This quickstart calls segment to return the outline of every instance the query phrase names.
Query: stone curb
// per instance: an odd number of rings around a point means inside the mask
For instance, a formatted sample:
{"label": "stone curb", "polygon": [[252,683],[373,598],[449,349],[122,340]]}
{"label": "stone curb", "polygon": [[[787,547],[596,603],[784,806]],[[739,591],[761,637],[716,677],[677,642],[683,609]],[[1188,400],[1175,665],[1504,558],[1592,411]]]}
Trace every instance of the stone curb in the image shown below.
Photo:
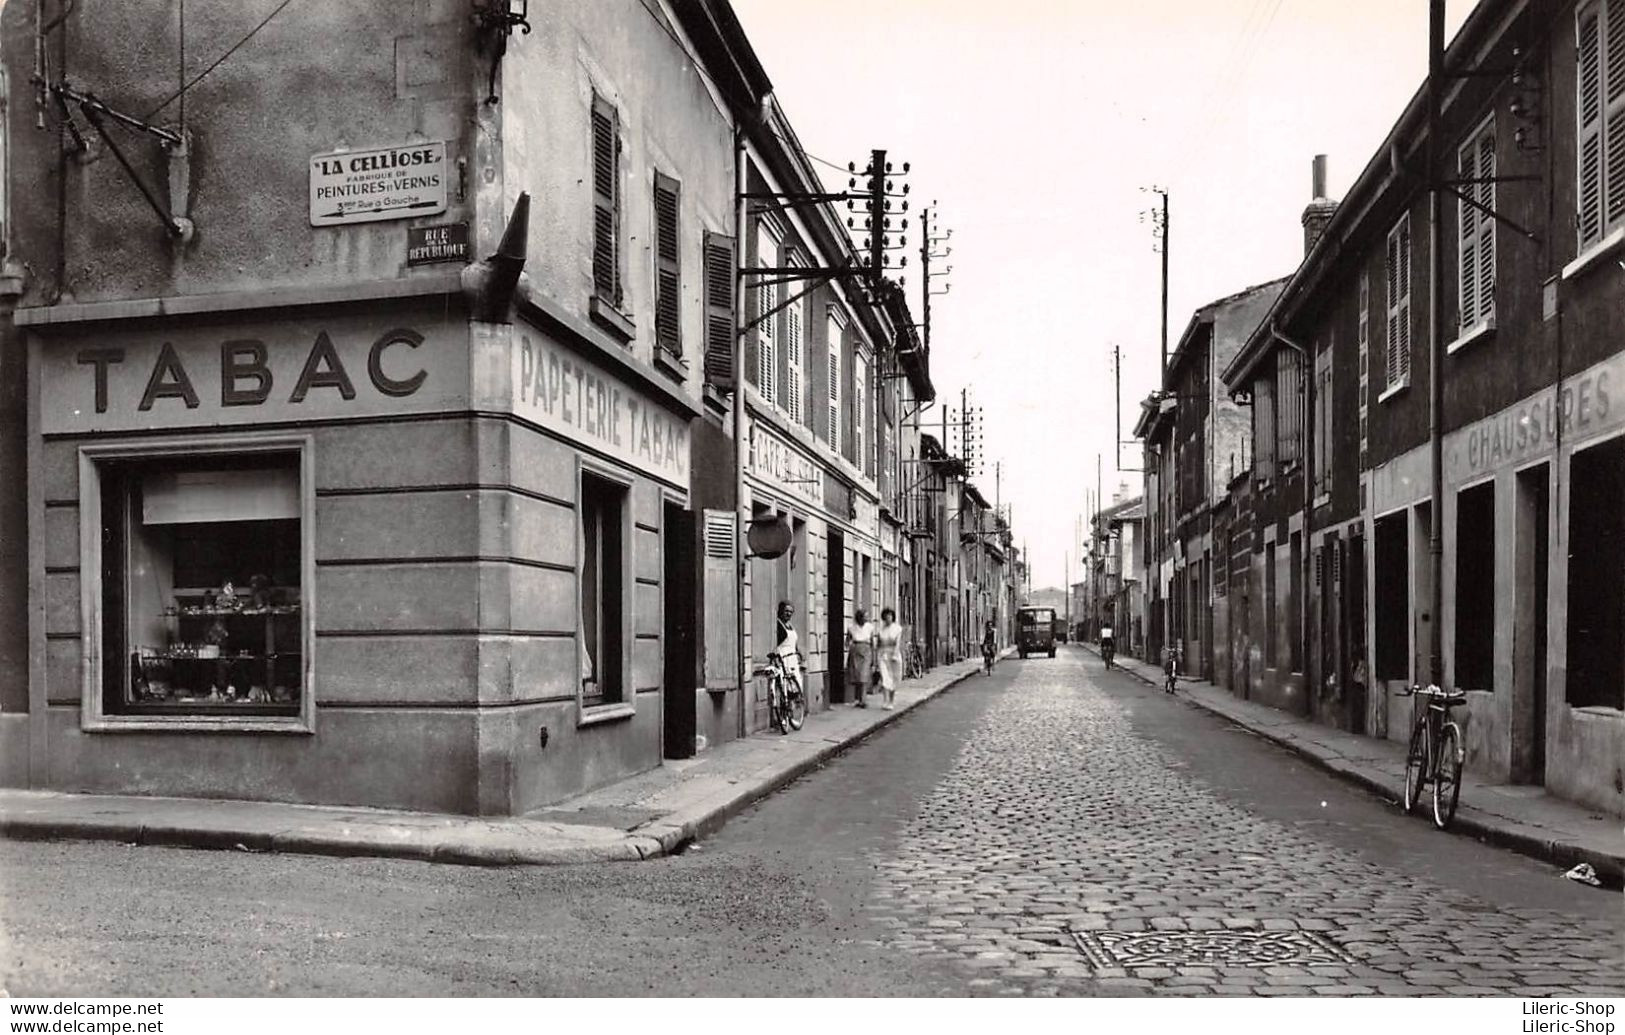
{"label": "stone curb", "polygon": [[894,710],[881,712],[877,721],[853,732],[851,736],[837,741],[821,740],[811,754],[795,758],[757,778],[742,784],[739,790],[722,801],[681,809],[636,828],[632,832],[653,838],[660,848],[655,854],[668,854],[721,829],[733,816],[860,743],[905,715],[978,673],[978,669],[971,668],[916,699],[900,703]]}
{"label": "stone curb", "polygon": [[[720,829],[731,817],[842,753],[978,672],[973,667],[920,696],[881,713],[873,723],[815,742],[812,751],[764,768],[720,796],[684,807],[610,840],[545,843],[542,835],[517,830],[499,833],[495,839],[462,835],[453,830],[438,830],[421,837],[381,830],[366,823],[344,825],[338,829],[322,829],[315,813],[311,825],[280,829],[231,825],[230,820],[203,822],[170,819],[148,820],[39,814],[0,816],[0,840],[114,841],[127,844],[266,853],[287,853],[347,857],[397,858],[439,863],[490,867],[634,861],[664,856]],[[195,807],[208,808],[205,802],[187,802]]]}
{"label": "stone curb", "polygon": [[[1449,832],[1469,835],[1479,840],[1567,868],[1583,862],[1592,865],[1606,885],[1617,888],[1625,881],[1625,854],[1608,854],[1550,835],[1538,828],[1499,818],[1492,818],[1470,806],[1462,805]],[[1270,727],[1251,722],[1246,717],[1229,713],[1187,693],[1181,699],[1192,705],[1235,724],[1262,738],[1292,751],[1331,773],[1396,804],[1402,799],[1403,788],[1393,784],[1387,774],[1379,774]],[[1159,684],[1133,667],[1118,664],[1118,668],[1148,685],[1160,688]],[[1093,647],[1085,645],[1085,649],[1098,654]]]}

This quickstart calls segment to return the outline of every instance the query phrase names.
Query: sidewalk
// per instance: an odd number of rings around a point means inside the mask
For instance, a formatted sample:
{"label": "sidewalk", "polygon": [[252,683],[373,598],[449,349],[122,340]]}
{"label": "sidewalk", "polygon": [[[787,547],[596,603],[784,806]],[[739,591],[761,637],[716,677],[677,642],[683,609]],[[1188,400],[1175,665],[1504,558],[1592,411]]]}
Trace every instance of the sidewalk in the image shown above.
{"label": "sidewalk", "polygon": [[111,840],[135,844],[349,856],[394,857],[473,865],[544,865],[643,859],[660,856],[721,827],[730,817],[979,670],[980,658],[942,666],[898,688],[894,710],[841,706],[810,716],[802,730],[786,736],[771,731],[723,744],[692,759],[676,761],[522,817],[482,817],[225,800],[106,795],[0,789],[0,837],[16,839]]}
{"label": "sidewalk", "polygon": [[[1463,777],[1460,804],[1451,830],[1568,868],[1582,862],[1591,864],[1606,883],[1616,887],[1625,876],[1625,833],[1619,820],[1542,792],[1538,787],[1484,783],[1473,778],[1469,770]],[[1177,693],[1181,698],[1302,755],[1335,774],[1395,802],[1402,800],[1406,747],[1397,742],[1349,733],[1239,698],[1209,682],[1180,677]],[[1160,667],[1118,654],[1114,663],[1130,674],[1160,689],[1164,678]],[[1099,653],[1093,644],[1082,644],[1088,651]]]}

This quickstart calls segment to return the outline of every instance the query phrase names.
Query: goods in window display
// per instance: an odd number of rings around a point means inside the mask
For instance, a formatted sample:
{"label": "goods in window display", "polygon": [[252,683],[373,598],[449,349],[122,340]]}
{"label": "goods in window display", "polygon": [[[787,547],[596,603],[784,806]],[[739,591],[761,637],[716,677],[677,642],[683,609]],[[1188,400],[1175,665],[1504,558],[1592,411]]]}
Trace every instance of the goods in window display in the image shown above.
{"label": "goods in window display", "polygon": [[163,610],[169,640],[162,645],[137,645],[132,654],[131,701],[182,704],[205,703],[223,705],[288,705],[296,700],[301,663],[299,617],[301,609],[298,603],[270,603],[274,600],[297,600],[297,589],[272,586],[264,576],[249,596],[237,596],[231,583],[190,596],[177,595],[176,602]]}

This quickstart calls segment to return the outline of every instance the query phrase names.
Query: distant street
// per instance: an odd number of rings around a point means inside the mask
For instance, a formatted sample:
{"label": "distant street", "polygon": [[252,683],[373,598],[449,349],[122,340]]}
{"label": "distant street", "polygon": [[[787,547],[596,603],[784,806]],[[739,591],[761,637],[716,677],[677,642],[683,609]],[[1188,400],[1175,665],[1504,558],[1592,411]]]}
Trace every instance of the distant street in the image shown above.
{"label": "distant street", "polygon": [[1003,661],[993,677],[975,677],[730,823],[722,832],[674,859],[588,867],[496,871],[414,863],[74,844],[0,843],[0,982],[11,995],[433,995],[1342,994],[1625,994],[1620,896],[1562,880],[1556,868],[1435,830],[1285,752],[1066,646],[1054,658]]}

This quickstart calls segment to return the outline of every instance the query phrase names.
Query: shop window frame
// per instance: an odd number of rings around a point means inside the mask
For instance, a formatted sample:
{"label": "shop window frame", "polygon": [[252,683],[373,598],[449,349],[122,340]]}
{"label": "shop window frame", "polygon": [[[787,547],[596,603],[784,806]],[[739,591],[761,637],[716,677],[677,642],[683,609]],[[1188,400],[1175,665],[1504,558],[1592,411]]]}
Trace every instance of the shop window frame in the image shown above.
{"label": "shop window frame", "polygon": [[[312,435],[250,434],[225,439],[177,438],[154,442],[87,444],[78,449],[81,652],[81,732],[206,732],[315,734],[315,619],[317,607],[315,549],[315,461]],[[120,462],[217,457],[246,457],[258,454],[292,454],[298,458],[300,513],[300,628],[302,673],[297,715],[187,715],[109,714],[104,707],[104,631],[102,570],[103,474],[106,467]]]}
{"label": "shop window frame", "polygon": [[584,649],[584,617],[581,608],[586,542],[582,513],[584,479],[592,478],[621,490],[620,525],[622,557],[620,586],[621,592],[620,639],[620,699],[588,705],[584,683],[578,671],[575,682],[575,697],[578,727],[631,718],[636,712],[636,691],[632,684],[632,666],[634,650],[635,564],[633,553],[635,546],[634,498],[636,490],[636,479],[621,470],[583,458],[578,459],[576,475],[576,564],[573,581],[576,616],[574,642],[578,659]]}

